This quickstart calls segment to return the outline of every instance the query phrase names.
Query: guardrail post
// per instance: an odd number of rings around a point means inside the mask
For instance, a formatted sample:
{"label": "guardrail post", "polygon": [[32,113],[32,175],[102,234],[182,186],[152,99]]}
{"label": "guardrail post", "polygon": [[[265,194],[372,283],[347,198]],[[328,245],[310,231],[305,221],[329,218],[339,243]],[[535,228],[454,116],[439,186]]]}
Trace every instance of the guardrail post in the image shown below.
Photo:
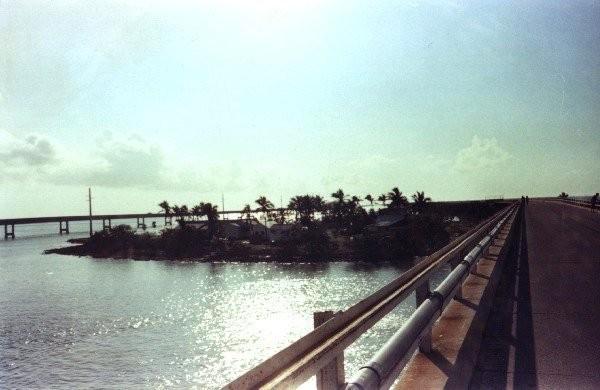
{"label": "guardrail post", "polygon": [[[425,280],[415,291],[416,295],[416,307],[418,308],[430,295],[430,284],[429,280]],[[432,348],[432,342],[431,329],[422,337],[419,346],[419,350],[424,353],[430,353]]]}
{"label": "guardrail post", "polygon": [[[336,390],[343,386],[345,381],[344,364],[344,356],[342,352],[316,374],[317,390]],[[335,316],[333,311],[325,311],[323,312],[317,312],[313,313],[314,327],[316,328],[330,319]]]}

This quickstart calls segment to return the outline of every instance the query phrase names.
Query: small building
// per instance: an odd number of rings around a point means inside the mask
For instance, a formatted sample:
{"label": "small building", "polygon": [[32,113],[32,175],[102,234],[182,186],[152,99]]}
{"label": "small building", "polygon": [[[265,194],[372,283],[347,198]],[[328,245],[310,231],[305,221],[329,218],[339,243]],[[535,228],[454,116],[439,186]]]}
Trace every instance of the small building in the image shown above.
{"label": "small building", "polygon": [[391,210],[381,215],[377,216],[374,226],[377,228],[389,228],[396,227],[402,224],[402,222],[406,219],[407,213],[405,209],[400,209],[398,210]]}
{"label": "small building", "polygon": [[251,219],[219,220],[219,231],[218,235],[224,238],[233,240],[240,239],[265,239],[270,240],[270,229],[256,219],[251,217]]}
{"label": "small building", "polygon": [[228,220],[220,221],[219,225],[219,229],[218,236],[232,240],[241,239],[243,234],[242,228],[242,224],[235,220],[232,221]]}
{"label": "small building", "polygon": [[204,220],[182,220],[184,221],[180,221],[179,220],[180,224],[190,227],[198,229],[203,229],[207,230],[208,228],[208,221]]}

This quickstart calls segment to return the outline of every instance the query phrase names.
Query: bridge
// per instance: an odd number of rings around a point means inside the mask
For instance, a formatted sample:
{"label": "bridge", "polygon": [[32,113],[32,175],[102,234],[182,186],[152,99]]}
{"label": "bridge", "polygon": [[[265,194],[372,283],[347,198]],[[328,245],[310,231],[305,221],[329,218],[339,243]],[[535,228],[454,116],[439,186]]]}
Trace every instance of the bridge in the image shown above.
{"label": "bridge", "polygon": [[[111,228],[113,220],[136,219],[136,228],[146,228],[145,218],[164,218],[165,225],[172,225],[172,218],[195,218],[200,217],[189,213],[180,215],[172,213],[167,214],[163,213],[131,213],[125,214],[85,215],[18,218],[0,219],[0,225],[4,225],[4,238],[15,238],[15,225],[50,223],[58,223],[58,234],[69,234],[69,222],[78,221],[102,221],[102,230]],[[498,201],[503,199],[488,199],[484,200],[451,201],[431,202],[429,204],[432,209],[443,207],[445,211],[450,212],[456,211],[469,205],[475,205]],[[239,215],[247,214],[244,210],[225,210],[216,212],[218,215],[223,216],[234,214]],[[270,212],[294,211],[288,208],[274,208]],[[257,209],[248,211],[251,213],[260,213]],[[365,207],[373,207],[373,204],[366,204]]]}
{"label": "bridge", "polygon": [[[314,313],[315,329],[228,384],[225,389],[272,388],[282,389],[297,387],[315,375],[318,389],[344,389],[348,390],[434,388],[598,388],[600,384],[600,355],[597,348],[600,343],[600,282],[600,213],[590,210],[590,202],[561,200],[548,198],[512,203],[445,247],[418,262],[415,266],[371,295],[343,311]],[[354,373],[344,373],[344,350],[400,303],[413,296],[417,304],[411,316],[379,350]],[[434,274],[447,264],[452,270],[436,288],[429,282]]]}
{"label": "bridge", "polygon": [[[4,225],[4,238],[15,238],[15,225],[50,223],[58,223],[58,230],[59,234],[69,234],[69,222],[78,221],[102,221],[104,229],[111,228],[113,220],[136,219],[136,228],[146,228],[145,218],[164,218],[165,225],[172,225],[172,218],[177,218],[182,217],[193,218],[193,215],[188,215],[182,216],[173,214],[157,213],[135,213],[133,214],[121,214],[91,215],[61,216],[21,218],[0,219],[0,225]],[[242,214],[244,211],[227,210],[218,212],[219,215],[237,214]],[[278,211],[278,208],[273,211]]]}

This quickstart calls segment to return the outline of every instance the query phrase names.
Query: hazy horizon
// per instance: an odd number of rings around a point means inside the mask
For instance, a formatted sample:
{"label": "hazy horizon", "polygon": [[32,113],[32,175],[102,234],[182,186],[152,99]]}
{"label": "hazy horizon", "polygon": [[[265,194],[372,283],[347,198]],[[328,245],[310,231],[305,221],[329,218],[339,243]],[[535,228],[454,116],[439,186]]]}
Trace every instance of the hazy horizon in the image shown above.
{"label": "hazy horizon", "polygon": [[65,1],[0,2],[0,218],[87,213],[87,186],[94,190],[94,213],[157,212],[159,201],[192,205],[204,200],[220,205],[223,192],[227,209],[236,209],[264,194],[277,206],[298,194],[313,193],[327,197],[339,188],[352,195],[379,195],[396,186],[407,195],[423,190],[436,201],[529,195],[590,194],[600,191],[600,3],[596,1],[527,1],[463,3],[459,1],[351,2],[304,1],[287,3],[269,0],[250,5],[240,0],[189,2],[107,1],[95,4]]}

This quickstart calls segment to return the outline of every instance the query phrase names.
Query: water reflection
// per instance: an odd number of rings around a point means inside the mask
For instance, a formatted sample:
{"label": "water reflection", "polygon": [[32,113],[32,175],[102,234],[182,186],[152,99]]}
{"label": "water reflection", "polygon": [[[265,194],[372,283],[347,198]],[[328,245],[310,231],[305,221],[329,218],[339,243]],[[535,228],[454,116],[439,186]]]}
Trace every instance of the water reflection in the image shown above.
{"label": "water reflection", "polygon": [[[109,383],[113,386],[127,388],[143,386],[156,387],[174,386],[179,387],[218,388],[312,329],[312,312],[344,309],[399,275],[403,270],[390,266],[345,263],[297,264],[253,263],[211,263],[105,260],[41,254],[43,250],[64,243],[65,236],[45,236],[32,239],[0,242],[0,387],[13,388],[82,387],[101,387]],[[346,351],[346,369],[349,375],[371,356],[410,314],[415,301],[408,299]]]}

